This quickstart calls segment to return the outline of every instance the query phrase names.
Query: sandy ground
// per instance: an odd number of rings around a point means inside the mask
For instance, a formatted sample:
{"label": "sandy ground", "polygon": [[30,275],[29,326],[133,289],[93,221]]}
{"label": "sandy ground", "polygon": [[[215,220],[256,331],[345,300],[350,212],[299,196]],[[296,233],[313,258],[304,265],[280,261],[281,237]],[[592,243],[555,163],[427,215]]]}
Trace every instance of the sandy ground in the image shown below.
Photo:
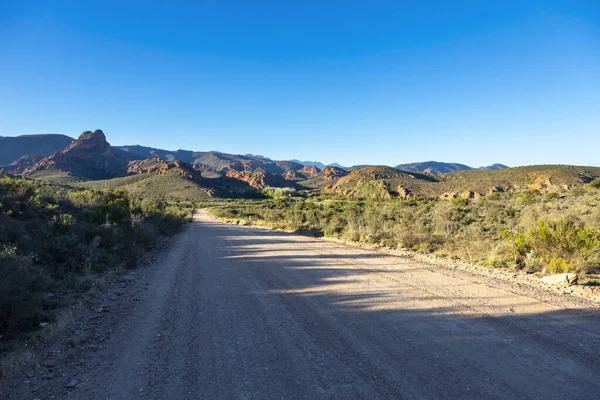
{"label": "sandy ground", "polygon": [[48,346],[42,356],[45,364],[32,365],[29,375],[5,379],[0,394],[8,398],[129,399],[483,399],[592,399],[600,395],[600,319],[597,303],[459,269],[444,268],[419,261],[297,235],[220,223],[202,211],[153,266],[136,272],[123,293],[116,297],[108,287],[101,310],[92,304],[85,321],[71,327],[68,335]]}

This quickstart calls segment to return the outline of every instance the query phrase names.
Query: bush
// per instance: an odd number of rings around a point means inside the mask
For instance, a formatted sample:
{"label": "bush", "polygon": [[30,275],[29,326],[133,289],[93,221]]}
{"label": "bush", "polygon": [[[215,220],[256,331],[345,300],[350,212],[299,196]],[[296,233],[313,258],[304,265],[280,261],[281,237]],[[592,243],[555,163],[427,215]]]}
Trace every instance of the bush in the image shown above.
{"label": "bush", "polygon": [[86,287],[83,278],[107,268],[121,265],[129,267],[135,266],[142,253],[153,246],[158,236],[174,234],[191,215],[192,204],[180,203],[168,204],[157,200],[131,198],[129,194],[121,190],[96,191],[76,189],[0,175],[0,277],[0,337],[9,338],[5,333],[22,330],[27,326],[52,317],[44,311],[52,308],[45,296],[45,292],[79,290]]}
{"label": "bush", "polygon": [[578,271],[584,271],[597,264],[600,259],[600,234],[595,228],[583,226],[580,222],[569,218],[564,218],[557,220],[539,220],[537,226],[524,234],[515,235],[514,241],[517,254],[522,257],[531,254],[552,272],[557,271],[565,272]]}
{"label": "bush", "polygon": [[215,216],[234,221],[295,230],[308,230],[353,241],[361,241],[441,254],[469,261],[511,268],[523,268],[529,271],[592,270],[600,266],[599,246],[600,216],[597,193],[587,189],[584,196],[571,191],[542,193],[533,190],[517,193],[511,192],[497,193],[476,201],[462,199],[454,201],[440,201],[436,199],[423,199],[412,201],[380,199],[386,182],[380,182],[371,186],[372,196],[364,200],[332,198],[323,195],[306,199],[282,197],[258,201],[244,201],[231,203],[214,210]]}

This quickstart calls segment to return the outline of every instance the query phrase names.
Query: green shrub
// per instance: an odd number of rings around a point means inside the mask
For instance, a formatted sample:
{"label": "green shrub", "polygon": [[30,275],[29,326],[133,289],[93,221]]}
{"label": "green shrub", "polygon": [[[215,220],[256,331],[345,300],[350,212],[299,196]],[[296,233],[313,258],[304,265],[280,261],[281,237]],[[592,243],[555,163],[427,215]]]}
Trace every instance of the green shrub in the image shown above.
{"label": "green shrub", "polygon": [[585,226],[572,218],[562,218],[558,220],[539,220],[536,227],[523,234],[514,236],[515,249],[517,254],[522,257],[532,253],[548,270],[567,270],[572,271],[577,270],[582,271],[594,266],[600,259],[600,233],[594,227]]}
{"label": "green shrub", "polygon": [[548,262],[547,269],[550,273],[558,274],[559,273],[573,272],[577,270],[576,269],[573,263],[564,259],[561,257],[555,257]]}
{"label": "green shrub", "polygon": [[138,199],[121,190],[98,191],[77,189],[0,175],[0,337],[6,339],[11,338],[5,333],[16,332],[52,316],[46,312],[56,305],[46,298],[44,293],[56,291],[66,292],[84,290],[89,286],[89,280],[82,279],[105,269],[121,265],[129,267],[135,266],[143,252],[153,246],[158,236],[174,234],[185,221],[190,219],[193,204],[183,203],[167,203],[150,199]]}

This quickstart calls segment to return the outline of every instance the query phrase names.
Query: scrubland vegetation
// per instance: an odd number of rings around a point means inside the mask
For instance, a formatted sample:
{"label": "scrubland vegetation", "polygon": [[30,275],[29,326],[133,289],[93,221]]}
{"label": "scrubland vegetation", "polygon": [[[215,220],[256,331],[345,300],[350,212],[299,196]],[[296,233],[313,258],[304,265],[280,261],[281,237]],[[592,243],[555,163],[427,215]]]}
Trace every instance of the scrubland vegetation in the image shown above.
{"label": "scrubland vegetation", "polygon": [[154,246],[161,235],[172,235],[191,217],[194,204],[186,202],[168,202],[151,198],[139,199],[122,190],[86,190],[0,175],[0,337],[7,340],[15,333],[24,331],[52,319],[52,309],[60,306],[63,301],[74,293],[84,291],[89,287],[93,275],[114,267],[134,268],[143,253]]}
{"label": "scrubland vegetation", "polygon": [[518,193],[494,193],[477,200],[459,198],[450,201],[434,199],[410,200],[345,199],[320,195],[309,198],[294,198],[291,192],[273,192],[268,200],[231,203],[211,210],[216,217],[236,223],[261,225],[295,231],[310,231],[328,236],[401,248],[500,267],[544,273],[576,272],[583,273],[598,271],[600,263],[600,179],[591,183],[568,190],[548,191],[544,192],[531,190]]}

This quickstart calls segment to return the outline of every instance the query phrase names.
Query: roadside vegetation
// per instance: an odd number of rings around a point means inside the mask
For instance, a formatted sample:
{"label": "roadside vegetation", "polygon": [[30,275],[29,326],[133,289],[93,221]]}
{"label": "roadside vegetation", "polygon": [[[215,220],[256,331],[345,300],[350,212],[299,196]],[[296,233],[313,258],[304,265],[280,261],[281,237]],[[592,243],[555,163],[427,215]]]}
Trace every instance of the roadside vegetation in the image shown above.
{"label": "roadside vegetation", "polygon": [[435,199],[409,200],[383,200],[374,195],[354,200],[322,195],[306,198],[295,197],[288,193],[273,192],[268,200],[231,203],[210,210],[216,217],[234,223],[260,225],[294,231],[307,231],[322,235],[434,254],[497,267],[503,267],[547,274],[567,272],[589,273],[598,271],[600,264],[600,179],[569,190],[548,191],[544,192],[531,190],[518,193],[494,193],[477,200],[459,198],[448,201]]}
{"label": "roadside vegetation", "polygon": [[53,319],[52,310],[60,306],[74,294],[83,292],[90,287],[94,275],[115,267],[134,268],[144,253],[155,245],[160,236],[172,235],[187,221],[191,219],[195,203],[183,201],[168,201],[151,198],[137,198],[122,190],[88,190],[8,176],[0,174],[0,337],[3,342]]}

